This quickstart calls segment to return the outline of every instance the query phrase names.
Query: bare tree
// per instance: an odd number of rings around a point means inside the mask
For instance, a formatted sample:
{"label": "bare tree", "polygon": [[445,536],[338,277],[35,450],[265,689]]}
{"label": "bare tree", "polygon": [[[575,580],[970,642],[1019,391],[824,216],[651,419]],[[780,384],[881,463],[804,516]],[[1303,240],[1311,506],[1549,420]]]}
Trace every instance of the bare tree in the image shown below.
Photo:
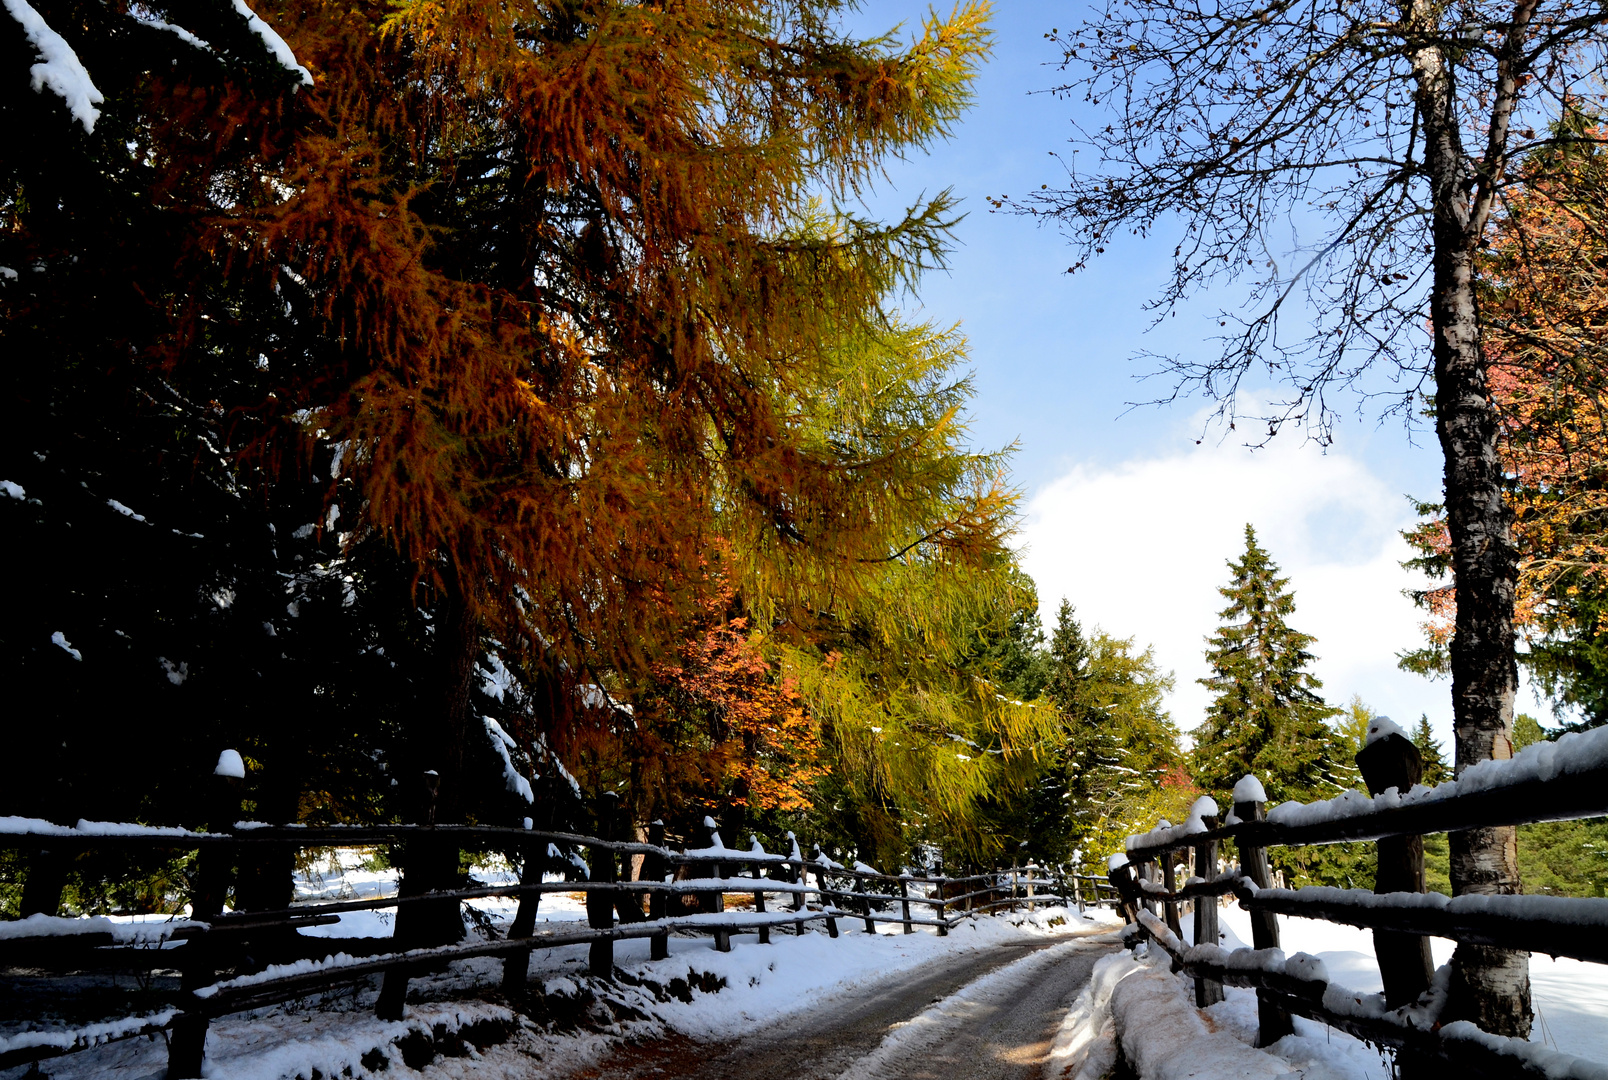
{"label": "bare tree", "polygon": [[[1572,0],[1108,0],[1097,16],[1066,32],[1053,31],[1071,80],[1057,91],[1103,108],[1108,126],[1080,125],[1064,189],[1040,191],[1017,209],[1061,221],[1077,249],[1079,270],[1115,235],[1180,231],[1171,279],[1154,304],[1164,315],[1209,285],[1236,281],[1250,296],[1244,308],[1219,313],[1221,349],[1207,360],[1159,358],[1177,396],[1200,391],[1217,399],[1227,419],[1247,419],[1236,397],[1246,376],[1264,371],[1289,391],[1256,416],[1270,437],[1291,421],[1330,439],[1334,390],[1349,387],[1399,410],[1432,391],[1436,431],[1445,456],[1444,489],[1458,602],[1451,658],[1457,768],[1509,755],[1516,676],[1513,618],[1516,564],[1481,342],[1477,254],[1485,242],[1516,160],[1538,147],[1581,136],[1554,121],[1599,87],[1608,5]],[[1453,1012],[1497,1033],[1527,1035],[1531,1020],[1527,956],[1464,944],[1454,958]],[[1452,835],[1452,882],[1457,893],[1518,892],[1514,830],[1486,828]]]}

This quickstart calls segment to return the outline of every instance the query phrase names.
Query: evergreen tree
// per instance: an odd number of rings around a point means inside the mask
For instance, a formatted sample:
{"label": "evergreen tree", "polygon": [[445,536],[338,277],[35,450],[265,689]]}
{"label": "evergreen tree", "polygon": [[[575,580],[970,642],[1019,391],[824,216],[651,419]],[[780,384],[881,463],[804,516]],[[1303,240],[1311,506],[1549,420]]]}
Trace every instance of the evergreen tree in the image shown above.
{"label": "evergreen tree", "polygon": [[1294,611],[1294,597],[1268,553],[1258,545],[1253,526],[1246,524],[1244,556],[1229,564],[1233,580],[1219,591],[1230,604],[1219,613],[1223,623],[1210,638],[1207,659],[1214,674],[1200,681],[1214,693],[1205,721],[1197,731],[1192,758],[1197,781],[1226,807],[1234,784],[1248,772],[1258,776],[1273,803],[1326,797],[1337,792],[1333,733],[1325,721],[1339,712],[1317,694],[1322,684],[1307,668],[1315,657],[1309,650],[1315,639],[1292,628],[1286,620]]}
{"label": "evergreen tree", "polygon": [[1422,714],[1413,731],[1412,740],[1420,752],[1423,768],[1421,782],[1427,786],[1436,786],[1451,779],[1450,771],[1446,763],[1442,746],[1434,737],[1427,714]]}
{"label": "evergreen tree", "polygon": [[1163,704],[1173,679],[1157,667],[1152,649],[1136,650],[1133,640],[1115,637],[1097,629],[1085,634],[1070,603],[1062,600],[1048,648],[1049,673],[1043,697],[1059,712],[1063,734],[1036,792],[1038,819],[1029,847],[1038,858],[1065,862],[1076,850],[1091,864],[1120,848],[1124,836],[1151,827],[1159,816],[1179,818],[1199,793],[1184,768],[1178,733]]}

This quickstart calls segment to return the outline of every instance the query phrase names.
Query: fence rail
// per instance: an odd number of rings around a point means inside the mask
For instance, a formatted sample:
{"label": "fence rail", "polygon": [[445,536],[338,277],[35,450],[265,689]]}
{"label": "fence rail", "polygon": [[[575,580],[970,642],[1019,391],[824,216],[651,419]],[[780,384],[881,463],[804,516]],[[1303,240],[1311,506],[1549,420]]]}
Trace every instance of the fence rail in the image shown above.
{"label": "fence rail", "polygon": [[[1512,761],[1481,763],[1439,788],[1418,787],[1422,764],[1414,744],[1394,730],[1372,739],[1356,759],[1372,797],[1354,791],[1320,804],[1285,804],[1266,814],[1261,786],[1248,776],[1237,789],[1233,811],[1219,827],[1215,802],[1200,799],[1184,826],[1161,824],[1149,833],[1127,838],[1126,852],[1112,857],[1109,880],[1119,892],[1133,942],[1151,940],[1172,957],[1173,968],[1194,978],[1198,1006],[1221,1000],[1224,984],[1255,987],[1259,1000],[1259,1045],[1266,1046],[1291,1033],[1291,1015],[1307,1016],[1398,1051],[1398,1075],[1408,1080],[1444,1075],[1448,1064],[1474,1077],[1602,1076],[1605,1067],[1551,1053],[1526,1042],[1481,1031],[1466,1019],[1447,1013],[1446,975],[1432,972],[1427,937],[1608,964],[1608,899],[1479,894],[1448,897],[1425,892],[1421,834],[1608,815],[1608,728],[1528,748]],[[1279,916],[1307,917],[1372,929],[1385,992],[1383,1006],[1361,1004],[1365,997],[1332,986],[1279,951]],[[1379,847],[1376,891],[1319,887],[1272,888],[1267,848],[1373,839]],[[1253,947],[1231,951],[1218,947],[1217,898],[1229,894],[1252,914]],[[1179,905],[1194,900],[1194,947],[1184,946]],[[1240,866],[1220,872],[1217,845],[1227,840],[1238,846]],[[1194,876],[1178,886],[1175,853],[1193,854]]]}
{"label": "fence rail", "polygon": [[[272,1005],[383,974],[386,980],[375,1010],[384,1017],[399,1018],[410,974],[472,957],[504,957],[504,989],[523,993],[532,951],[588,943],[593,974],[611,977],[615,941],[650,938],[654,959],[667,957],[670,933],[714,934],[716,949],[729,951],[733,933],[757,932],[763,944],[773,930],[821,924],[837,939],[840,920],[860,921],[873,934],[877,924],[899,924],[907,934],[926,926],[944,935],[964,919],[989,911],[1065,903],[1116,901],[1111,883],[1027,864],[962,876],[889,874],[861,864],[846,868],[815,849],[806,857],[790,834],[791,854],[766,852],[755,839],[748,850],[725,848],[711,820],[700,846],[670,847],[658,822],[648,827],[649,843],[619,840],[613,795],[598,804],[598,836],[491,826],[398,825],[301,828],[237,822],[215,830],[157,829],[122,823],[87,823],[71,828],[28,820],[0,819],[0,846],[47,857],[93,848],[138,852],[163,849],[199,851],[197,894],[190,919],[132,930],[87,929],[84,920],[40,916],[1,927],[0,964],[46,955],[82,957],[138,939],[152,962],[174,962],[183,976],[177,1008],[155,1017],[133,1017],[88,1029],[0,1038],[0,1069],[154,1031],[170,1031],[168,1076],[176,1080],[201,1076],[207,1024],[219,1016]],[[222,911],[234,864],[260,844],[305,848],[363,847],[411,841],[450,848],[505,850],[524,856],[520,883],[302,904],[263,910]],[[332,956],[330,940],[296,936],[301,928],[338,923],[341,913],[446,904],[491,897],[518,898],[520,907],[505,939],[410,948],[401,938],[379,955]],[[218,968],[229,966],[222,948],[252,941],[317,953],[220,980]],[[541,895],[578,892],[587,896],[587,922],[574,930],[538,930],[535,921]],[[640,877],[619,880],[620,860],[643,855]],[[692,914],[671,912],[673,898],[692,898],[703,910]],[[724,910],[730,894],[753,900],[753,910]],[[767,898],[786,898],[783,911],[767,911]],[[571,880],[541,880],[555,870]]]}

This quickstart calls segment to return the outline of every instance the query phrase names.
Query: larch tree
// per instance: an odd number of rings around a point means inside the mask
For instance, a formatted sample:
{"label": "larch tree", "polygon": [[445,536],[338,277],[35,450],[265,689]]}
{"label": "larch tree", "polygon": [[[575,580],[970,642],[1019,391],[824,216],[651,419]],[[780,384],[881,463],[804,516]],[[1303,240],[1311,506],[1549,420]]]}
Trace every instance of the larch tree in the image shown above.
{"label": "larch tree", "polygon": [[[1409,411],[1424,390],[1433,394],[1435,431],[1443,453],[1451,564],[1461,595],[1450,653],[1457,770],[1510,754],[1515,672],[1513,613],[1517,569],[1497,450],[1499,435],[1481,332],[1478,253],[1488,240],[1515,161],[1537,147],[1578,140],[1543,123],[1598,91],[1608,21],[1602,7],[1577,0],[1472,0],[1454,5],[1418,0],[1236,0],[1205,6],[1185,0],[1111,0],[1077,27],[1051,33],[1074,76],[1060,91],[1084,99],[1090,110],[1073,141],[1083,153],[1065,183],[1034,194],[1026,206],[1067,225],[1079,252],[1075,270],[1123,234],[1169,234],[1173,270],[1157,302],[1163,315],[1215,282],[1235,285],[1247,303],[1218,313],[1222,348],[1215,357],[1163,360],[1178,393],[1200,391],[1219,400],[1224,416],[1262,422],[1269,437],[1292,422],[1327,441],[1335,391],[1384,392]],[[1521,954],[1464,945],[1457,953],[1451,1012],[1496,1033],[1522,1036],[1530,1025],[1527,965]],[[1458,893],[1512,893],[1520,888],[1510,829],[1454,833],[1451,876]],[[1252,416],[1240,415],[1239,390],[1258,372],[1289,390]]]}
{"label": "larch tree", "polygon": [[[587,688],[609,672],[669,661],[715,588],[702,563],[713,542],[729,542],[739,595],[809,610],[868,596],[878,571],[905,558],[979,574],[998,554],[1012,503],[997,470],[972,455],[927,452],[956,421],[952,404],[916,408],[845,440],[831,410],[875,390],[848,348],[914,335],[941,354],[945,335],[898,327],[885,312],[893,295],[942,258],[954,202],[943,194],[884,224],[851,209],[884,161],[940,138],[968,100],[970,78],[987,47],[985,3],[926,20],[909,43],[843,37],[836,0],[639,3],[264,4],[277,48],[230,65],[263,32],[175,1],[125,29],[164,48],[125,49],[120,10],[71,0],[41,0],[39,8],[100,81],[100,117],[92,130],[29,85],[30,31],[5,24],[5,109],[25,114],[39,136],[27,155],[6,155],[1,264],[40,268],[21,290],[1,280],[7,343],[63,361],[20,400],[41,419],[7,442],[7,472],[72,446],[117,459],[88,413],[51,428],[88,391],[104,395],[111,433],[149,449],[119,416],[144,410],[187,432],[145,478],[169,500],[197,474],[251,506],[295,480],[296,513],[254,523],[265,564],[306,541],[337,605],[374,587],[392,598],[354,652],[409,679],[387,763],[403,794],[385,812],[420,815],[419,771],[438,769],[440,821],[494,812],[468,774],[487,755],[483,661],[512,677],[533,714],[514,734],[530,751],[576,716]],[[209,535],[214,522],[190,516],[182,531]]]}

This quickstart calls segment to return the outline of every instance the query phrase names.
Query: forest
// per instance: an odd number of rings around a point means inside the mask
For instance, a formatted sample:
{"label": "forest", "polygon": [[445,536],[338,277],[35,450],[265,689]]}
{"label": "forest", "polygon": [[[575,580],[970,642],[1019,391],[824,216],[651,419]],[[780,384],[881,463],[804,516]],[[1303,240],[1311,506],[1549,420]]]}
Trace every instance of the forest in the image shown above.
{"label": "forest", "polygon": [[[585,830],[595,796],[616,792],[631,824],[693,838],[708,814],[728,837],[810,837],[838,859],[956,871],[1027,858],[1099,872],[1123,840],[1256,772],[1273,803],[1326,798],[1362,784],[1353,761],[1374,711],[1365,700],[1326,701],[1291,582],[1248,522],[1242,551],[1222,570],[1220,628],[1204,643],[1211,706],[1191,731],[1165,707],[1173,678],[1143,640],[1108,635],[1063,599],[1051,625],[1020,559],[1012,446],[976,446],[966,422],[974,391],[961,327],[909,319],[903,301],[949,259],[959,200],[943,190],[886,219],[868,216],[860,199],[888,162],[943,141],[964,115],[991,45],[988,4],[967,1],[898,37],[852,38],[827,0],[483,3],[467,0],[239,3],[7,0],[0,22],[0,396],[0,528],[9,582],[0,615],[0,670],[8,700],[0,816],[207,825],[196,788],[225,748],[244,757],[244,816],[277,823],[464,822]],[[1513,747],[1608,722],[1608,593],[1601,339],[1608,243],[1608,171],[1594,111],[1580,101],[1520,164],[1479,258],[1483,338],[1516,554],[1517,659],[1558,712],[1513,723]],[[0,916],[26,915],[28,888],[53,890],[67,913],[175,910],[192,887],[193,865],[2,857]],[[1524,826],[1516,850],[1527,891],[1602,896],[1608,879],[1608,824]],[[1452,515],[1432,497],[1409,539],[1439,586],[1422,593],[1427,640],[1401,663],[1428,676],[1451,674],[1458,616]],[[1278,852],[1273,866],[1287,883],[1372,888],[1373,870],[1362,844]],[[1456,768],[1424,718],[1411,725],[1431,783]],[[1429,848],[1431,887],[1451,891],[1445,840]],[[469,874],[455,863],[417,870],[439,886]]]}

